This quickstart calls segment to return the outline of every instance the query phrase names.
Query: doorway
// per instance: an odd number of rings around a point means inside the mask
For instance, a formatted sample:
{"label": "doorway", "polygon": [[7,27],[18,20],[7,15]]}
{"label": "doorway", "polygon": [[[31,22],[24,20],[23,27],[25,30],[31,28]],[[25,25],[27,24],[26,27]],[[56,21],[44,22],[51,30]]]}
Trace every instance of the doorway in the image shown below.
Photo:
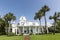
{"label": "doorway", "polygon": [[24,30],[24,34],[29,34],[29,27],[25,27]]}

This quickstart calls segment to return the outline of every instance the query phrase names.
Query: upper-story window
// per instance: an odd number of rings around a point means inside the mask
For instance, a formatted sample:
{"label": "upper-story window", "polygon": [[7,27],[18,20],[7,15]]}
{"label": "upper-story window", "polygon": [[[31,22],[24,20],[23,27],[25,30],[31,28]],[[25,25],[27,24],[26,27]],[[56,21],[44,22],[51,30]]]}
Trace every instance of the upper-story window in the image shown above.
{"label": "upper-story window", "polygon": [[24,22],[21,22],[22,25],[24,25]]}
{"label": "upper-story window", "polygon": [[33,21],[33,26],[35,26],[35,23]]}

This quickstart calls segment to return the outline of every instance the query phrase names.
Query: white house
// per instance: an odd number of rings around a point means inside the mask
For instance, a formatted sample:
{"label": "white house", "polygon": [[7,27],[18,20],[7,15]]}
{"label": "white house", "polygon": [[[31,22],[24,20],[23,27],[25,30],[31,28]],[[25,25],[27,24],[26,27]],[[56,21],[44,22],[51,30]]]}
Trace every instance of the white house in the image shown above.
{"label": "white house", "polygon": [[13,23],[12,26],[12,32],[15,33],[17,34],[15,35],[21,35],[23,33],[24,34],[28,34],[33,33],[31,34],[41,33],[41,28],[38,22],[35,21],[35,22],[26,21],[28,20],[24,17],[26,16],[21,16],[19,20],[19,23],[17,24]]}

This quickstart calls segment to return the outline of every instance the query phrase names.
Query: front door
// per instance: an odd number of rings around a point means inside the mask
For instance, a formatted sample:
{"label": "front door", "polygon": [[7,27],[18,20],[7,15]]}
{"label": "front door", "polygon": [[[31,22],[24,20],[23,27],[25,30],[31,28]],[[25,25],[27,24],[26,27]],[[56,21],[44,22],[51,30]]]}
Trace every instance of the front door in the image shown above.
{"label": "front door", "polygon": [[27,26],[24,31],[24,34],[29,34],[29,28]]}

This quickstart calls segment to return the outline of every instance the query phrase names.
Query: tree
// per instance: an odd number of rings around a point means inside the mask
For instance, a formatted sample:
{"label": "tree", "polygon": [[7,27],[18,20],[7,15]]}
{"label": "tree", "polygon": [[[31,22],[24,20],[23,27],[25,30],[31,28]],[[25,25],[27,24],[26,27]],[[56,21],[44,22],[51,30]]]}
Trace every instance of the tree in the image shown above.
{"label": "tree", "polygon": [[[37,20],[37,18],[40,22],[40,27],[41,25],[41,21],[42,13],[43,12],[39,11],[35,14],[34,19],[35,20]],[[42,32],[43,34],[43,29]]]}
{"label": "tree", "polygon": [[60,12],[58,12],[57,15],[56,26],[57,32],[59,32],[60,34]]}
{"label": "tree", "polygon": [[53,19],[54,21],[54,30],[53,34],[55,34],[56,29],[57,25],[57,21],[59,16],[55,11],[55,14],[54,15],[49,17],[49,19]]}
{"label": "tree", "polygon": [[43,15],[45,20],[45,32],[48,33],[48,30],[46,18],[46,12],[50,10],[50,8],[46,5],[44,5],[41,10],[42,13],[43,11]]}
{"label": "tree", "polygon": [[12,19],[13,21],[17,19],[16,18],[13,14],[13,13],[10,12],[8,13],[4,16],[5,22],[6,20],[6,25],[9,26],[8,33],[10,32],[10,27]]}
{"label": "tree", "polygon": [[1,17],[0,19],[0,35],[3,34],[5,34],[5,22]]}
{"label": "tree", "polygon": [[35,20],[39,19],[40,23],[40,27],[41,25],[41,15],[38,13],[36,13],[34,17],[34,21]]}

